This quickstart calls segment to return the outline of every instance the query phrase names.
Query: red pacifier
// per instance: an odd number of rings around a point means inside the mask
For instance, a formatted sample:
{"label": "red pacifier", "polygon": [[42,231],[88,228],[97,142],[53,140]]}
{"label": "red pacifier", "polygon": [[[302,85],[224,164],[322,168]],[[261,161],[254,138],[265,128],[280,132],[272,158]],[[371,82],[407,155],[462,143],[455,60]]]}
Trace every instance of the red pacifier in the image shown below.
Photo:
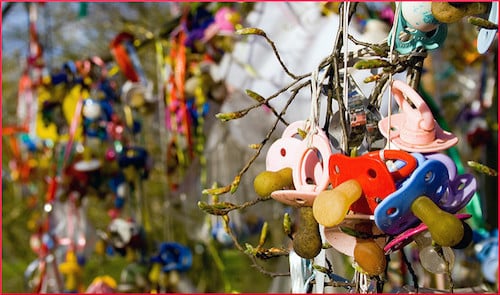
{"label": "red pacifier", "polygon": [[[416,158],[403,151],[387,150],[381,150],[368,153],[356,158],[352,158],[339,154],[331,155],[329,162],[329,172],[333,190],[323,192],[315,201],[313,208],[315,216],[319,223],[325,225],[324,234],[327,241],[338,251],[352,257],[357,243],[357,238],[343,232],[340,227],[354,228],[361,223],[373,222],[372,234],[382,234],[373,221],[373,214],[376,206],[387,196],[396,190],[395,180],[400,180],[409,176],[417,166]],[[389,160],[402,160],[406,164],[397,171],[390,172],[384,161]],[[384,237],[374,240],[382,248],[386,242]],[[340,208],[339,210],[328,210],[333,207]]]}
{"label": "red pacifier", "polygon": [[283,133],[282,137],[272,144],[266,156],[266,169],[270,171],[276,171],[286,167],[292,168],[293,183],[296,190],[277,190],[271,193],[271,197],[287,205],[296,206],[311,206],[315,197],[328,186],[329,180],[328,171],[325,166],[324,161],[329,158],[332,153],[329,141],[326,135],[322,130],[318,129],[316,134],[310,134],[311,138],[302,140],[297,138],[299,128],[303,130],[306,125],[306,121],[298,121],[289,125]]}
{"label": "red pacifier", "polygon": [[[356,180],[362,188],[362,196],[349,206],[352,212],[373,215],[376,207],[384,198],[396,190],[395,180],[400,180],[409,176],[416,167],[417,163],[416,159],[412,156],[404,151],[388,150],[381,150],[368,153],[362,156],[354,158],[339,154],[332,155],[329,160],[329,172],[331,184],[335,188],[340,184],[348,180]],[[395,172],[390,172],[383,161],[388,160],[401,160],[407,164]]]}
{"label": "red pacifier", "polygon": [[[400,113],[392,115],[379,121],[379,129],[383,136],[387,138],[401,149],[412,152],[419,152],[426,153],[442,151],[454,145],[458,142],[458,138],[449,132],[443,130],[436,122],[429,108],[417,92],[407,84],[398,80],[392,81],[392,93],[400,108]],[[405,95],[411,101],[415,108],[405,99]]]}
{"label": "red pacifier", "polygon": [[389,171],[394,181],[399,181],[404,179],[410,176],[417,166],[417,160],[409,153],[403,151],[397,150],[393,150],[381,149],[383,150],[374,151],[364,154],[363,157],[369,157],[377,159],[385,162],[387,160],[402,161],[406,164],[404,166],[394,171]]}

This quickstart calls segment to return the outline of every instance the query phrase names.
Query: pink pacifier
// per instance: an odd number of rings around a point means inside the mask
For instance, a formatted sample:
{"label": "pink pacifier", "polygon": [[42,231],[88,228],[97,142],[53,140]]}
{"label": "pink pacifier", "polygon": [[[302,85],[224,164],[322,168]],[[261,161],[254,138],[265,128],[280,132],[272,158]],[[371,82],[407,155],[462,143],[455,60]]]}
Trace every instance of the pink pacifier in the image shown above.
{"label": "pink pacifier", "polygon": [[277,171],[283,168],[288,167],[292,168],[296,160],[296,156],[301,145],[301,140],[294,136],[298,133],[297,129],[303,127],[302,121],[292,123],[286,128],[281,137],[272,144],[269,149],[266,156],[266,170],[271,171]]}
{"label": "pink pacifier", "polygon": [[271,193],[272,198],[287,205],[296,206],[312,206],[315,197],[329,185],[329,177],[325,162],[329,158],[332,153],[329,141],[323,131],[318,129],[317,134],[310,135],[310,141],[297,139],[298,129],[302,128],[306,125],[306,121],[298,121],[289,125],[283,133],[282,137],[271,145],[266,158],[266,169],[272,171],[276,171],[282,168],[287,167],[292,168],[293,183],[296,190],[278,190]]}
{"label": "pink pacifier", "polygon": [[[390,122],[391,126],[389,128],[389,118],[387,117],[379,121],[379,129],[383,136],[387,138],[401,149],[412,152],[420,152],[425,153],[442,151],[454,145],[458,142],[458,138],[449,132],[443,130],[436,122],[429,108],[417,92],[407,84],[398,80],[392,81],[392,93],[400,108],[400,113],[390,116]],[[405,95],[415,107],[414,109],[405,98]]]}
{"label": "pink pacifier", "polygon": [[[346,215],[346,219],[338,226],[332,227],[324,227],[324,235],[327,242],[335,249],[341,253],[350,257],[354,257],[354,249],[356,245],[357,238],[353,236],[343,232],[340,227],[355,228],[356,224],[360,223],[373,222],[374,219],[370,219],[368,215],[352,214],[349,219]],[[385,237],[381,237],[374,240],[381,248],[383,248],[386,242]],[[373,235],[377,235],[384,234],[377,227],[374,222],[371,230]]]}

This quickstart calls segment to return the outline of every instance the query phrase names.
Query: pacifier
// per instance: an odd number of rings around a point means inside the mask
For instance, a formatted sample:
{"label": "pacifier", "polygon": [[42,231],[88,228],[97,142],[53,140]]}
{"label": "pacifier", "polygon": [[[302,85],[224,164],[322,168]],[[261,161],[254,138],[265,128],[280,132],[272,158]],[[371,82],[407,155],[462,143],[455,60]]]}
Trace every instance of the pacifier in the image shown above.
{"label": "pacifier", "polygon": [[152,262],[159,262],[162,266],[162,271],[167,272],[175,270],[178,271],[186,271],[191,268],[192,264],[192,254],[191,250],[187,247],[181,244],[174,242],[163,242],[159,245],[159,249],[157,255],[153,256],[151,259]]}
{"label": "pacifier", "polygon": [[[437,49],[444,41],[447,34],[447,25],[438,22],[430,12],[430,2],[403,2],[398,17],[398,21],[395,28],[392,29],[387,42],[391,45],[392,40],[391,36],[395,35],[395,49],[402,54],[408,54],[418,48],[424,47],[427,50]],[[396,29],[395,33],[392,30]]]}
{"label": "pacifier", "polygon": [[383,200],[375,210],[375,221],[378,227],[386,233],[396,235],[413,226],[420,220],[427,226],[434,241],[441,246],[448,247],[454,246],[461,242],[464,236],[464,225],[456,216],[439,208],[438,204],[440,200],[446,192],[449,181],[448,171],[445,165],[438,160],[428,159],[419,165],[415,171],[401,186],[398,190]]}
{"label": "pacifier", "polygon": [[[480,54],[484,54],[489,48],[495,39],[498,30],[494,29],[494,30],[482,28],[479,31],[477,39],[477,49]],[[491,2],[491,6],[488,19],[489,21],[498,25],[498,13],[499,15],[498,6],[498,2],[496,1]]]}
{"label": "pacifier", "polygon": [[381,236],[377,238],[359,238],[342,231],[348,228],[361,233],[375,235],[379,235],[383,233],[373,224],[373,219],[345,219],[341,224],[341,226],[330,227],[326,227],[323,229],[325,238],[332,247],[341,253],[353,258],[357,265],[365,272],[370,275],[377,275],[383,272],[386,267],[386,259],[382,249],[385,244],[385,237]]}
{"label": "pacifier", "polygon": [[436,29],[439,25],[438,21],[433,15],[431,11],[431,2],[425,2],[414,1],[410,2],[401,2],[401,13],[405,21],[414,29],[418,30],[422,32],[429,32]]}
{"label": "pacifier", "polygon": [[91,120],[96,120],[100,117],[102,113],[102,109],[100,104],[97,100],[89,98],[84,100],[84,104],[82,110],[82,114],[84,118]]}
{"label": "pacifier", "polygon": [[481,262],[481,271],[484,277],[488,282],[493,283],[498,282],[498,229],[490,234],[490,236],[476,244],[474,248],[476,255],[477,259]]}
{"label": "pacifier", "polygon": [[[334,189],[322,192],[320,199],[316,198],[313,208],[316,208],[316,217],[320,223],[328,227],[334,226],[342,221],[349,209],[355,213],[372,215],[378,204],[387,196],[396,190],[395,182],[394,180],[408,177],[415,168],[417,161],[409,154],[403,151],[397,151],[381,150],[379,151],[371,152],[359,157],[352,158],[341,154],[337,154],[330,156],[329,163],[329,169],[330,181]],[[348,194],[349,199],[336,197],[346,182],[351,182],[361,188],[362,193],[358,196],[357,190],[355,194]],[[390,172],[383,161],[387,159],[400,159],[407,164],[395,172]],[[333,208],[341,208],[338,216],[332,212]]]}
{"label": "pacifier", "polygon": [[417,166],[417,162],[416,158],[412,155],[406,152],[398,150],[391,150],[383,149],[381,150],[369,152],[363,155],[365,157],[369,157],[374,158],[381,161],[392,160],[396,161],[400,164],[397,170],[389,170],[392,177],[394,181],[399,181],[404,179],[410,176]]}
{"label": "pacifier", "polygon": [[425,196],[435,203],[437,203],[445,193],[448,182],[448,173],[445,165],[438,161],[430,159],[420,164],[408,179],[403,182],[399,188],[384,199],[375,209],[374,213],[377,226],[384,232],[392,235],[396,235],[415,225],[418,221],[417,217],[412,213],[411,208],[413,202],[420,196]]}
{"label": "pacifier", "polygon": [[[391,116],[390,121],[392,126],[389,126],[389,118],[386,117],[379,122],[379,129],[382,134],[401,149],[411,152],[421,152],[426,153],[442,151],[454,145],[458,142],[458,138],[454,135],[442,129],[435,120],[429,108],[415,90],[402,81],[396,80],[392,82],[392,92],[396,101],[400,108],[400,112]],[[412,102],[415,108],[405,99],[405,96]]]}
{"label": "pacifier", "polygon": [[424,155],[428,159],[434,159],[440,161],[447,167],[449,178],[449,184],[446,193],[437,204],[444,211],[455,214],[463,208],[469,203],[477,189],[477,182],[475,178],[472,174],[467,174],[457,175],[457,169],[455,164],[451,158],[444,154],[438,153]]}
{"label": "pacifier", "polygon": [[89,294],[108,294],[115,293],[117,284],[115,280],[115,279],[110,276],[106,275],[102,275],[104,276],[99,276],[95,278],[94,279],[87,288],[85,292],[85,293]]}
{"label": "pacifier", "polygon": [[[460,210],[465,207],[472,197],[476,189],[476,182],[473,176],[469,174],[459,175],[457,177],[457,169],[455,164],[451,158],[441,153],[437,153],[424,155],[417,153],[412,154],[417,160],[419,165],[421,165],[430,159],[436,160],[444,164],[447,169],[449,180],[446,192],[437,204],[439,208],[449,213],[455,214],[455,217],[462,220],[472,217],[470,214],[456,214]],[[427,225],[423,223],[416,227],[408,229],[397,236],[384,247],[384,251],[389,254],[404,247],[412,241],[414,236],[428,229]]]}
{"label": "pacifier", "polygon": [[126,77],[129,80],[133,82],[140,82],[140,74],[141,69],[137,65],[135,57],[135,50],[133,46],[134,37],[132,34],[125,32],[120,33],[111,41],[109,46],[114,57],[120,69]]}
{"label": "pacifier", "polygon": [[328,186],[329,181],[328,172],[323,162],[333,154],[327,137],[322,130],[318,130],[316,134],[312,134],[310,140],[306,139],[302,140],[297,138],[298,130],[302,128],[306,125],[306,121],[298,121],[289,125],[283,133],[282,137],[272,144],[266,156],[266,169],[272,171],[276,171],[285,167],[292,168],[292,177],[295,190],[286,189],[284,190],[274,190],[271,194],[272,198],[285,204],[293,206],[311,206],[315,197]]}

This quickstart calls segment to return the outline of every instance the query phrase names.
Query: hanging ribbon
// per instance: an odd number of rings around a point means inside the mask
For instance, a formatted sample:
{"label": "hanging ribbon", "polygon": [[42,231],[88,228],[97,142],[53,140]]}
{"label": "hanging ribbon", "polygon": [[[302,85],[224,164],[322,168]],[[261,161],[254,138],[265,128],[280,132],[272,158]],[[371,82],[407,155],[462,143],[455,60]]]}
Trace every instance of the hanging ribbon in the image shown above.
{"label": "hanging ribbon", "polygon": [[133,82],[144,82],[144,75],[140,66],[133,44],[134,36],[126,32],[122,32],[111,41],[110,46],[111,52],[115,59],[120,69],[123,73],[127,79]]}
{"label": "hanging ribbon", "polygon": [[[174,38],[172,42],[172,48],[170,56],[173,67],[173,72],[170,79],[170,100],[168,104],[171,128],[176,133],[181,133],[184,137],[186,141],[189,158],[194,157],[193,141],[191,127],[192,123],[186,101],[185,92],[185,87],[186,69],[187,65],[186,60],[186,48],[185,44],[186,40],[186,33],[184,30],[180,30]],[[181,160],[183,156],[178,155]]]}
{"label": "hanging ribbon", "polygon": [[21,77],[19,81],[18,90],[17,115],[19,122],[20,126],[21,126],[32,134],[34,133],[35,129],[34,123],[37,110],[37,106],[35,102],[36,99],[33,92],[33,87],[31,79],[28,73],[26,71]]}

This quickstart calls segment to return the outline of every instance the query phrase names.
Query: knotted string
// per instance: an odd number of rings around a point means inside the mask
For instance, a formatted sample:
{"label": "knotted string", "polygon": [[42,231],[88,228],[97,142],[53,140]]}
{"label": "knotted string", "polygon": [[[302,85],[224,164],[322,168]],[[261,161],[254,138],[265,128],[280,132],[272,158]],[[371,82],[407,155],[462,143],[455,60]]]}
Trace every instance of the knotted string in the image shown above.
{"label": "knotted string", "polygon": [[349,52],[348,43],[348,33],[349,19],[348,21],[349,15],[349,9],[350,3],[348,2],[344,2],[343,17],[342,21],[343,31],[342,30],[343,38],[343,45],[344,50],[343,55],[344,55],[343,62],[344,66],[343,85],[343,91],[344,105],[348,106],[348,81],[347,77],[348,59]]}
{"label": "knotted string", "polygon": [[[394,53],[393,55],[395,44],[395,39],[397,34],[397,30],[396,30],[399,19],[400,12],[401,8],[401,2],[396,2],[395,16],[393,22],[391,33],[391,38],[389,54],[389,61],[392,65],[394,61]],[[388,113],[387,117],[388,119],[387,142],[387,149],[390,149],[391,140],[391,126],[392,104],[392,87],[393,75],[391,71],[389,74],[389,90],[388,109]]]}
{"label": "knotted string", "polygon": [[313,135],[318,134],[320,101],[321,87],[326,78],[326,71],[323,72],[321,77],[322,78],[318,79],[319,74],[319,70],[317,67],[311,74],[311,82],[312,98],[309,118],[306,122],[305,130],[308,132],[305,139],[307,143],[307,148],[313,148],[312,143]]}

